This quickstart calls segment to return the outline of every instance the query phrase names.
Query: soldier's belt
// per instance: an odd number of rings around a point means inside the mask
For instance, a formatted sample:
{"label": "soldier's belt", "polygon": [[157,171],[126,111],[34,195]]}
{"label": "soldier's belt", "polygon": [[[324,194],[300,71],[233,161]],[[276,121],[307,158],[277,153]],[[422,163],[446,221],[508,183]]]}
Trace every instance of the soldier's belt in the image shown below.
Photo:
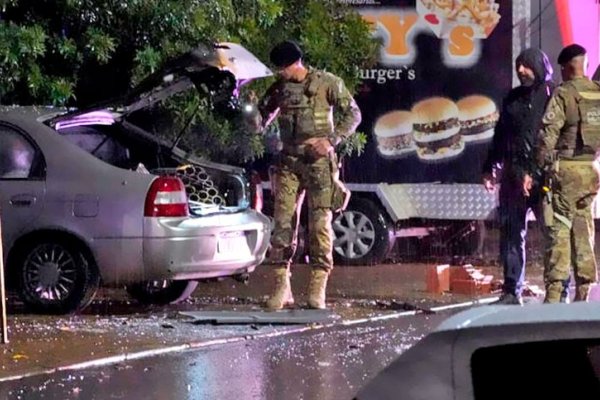
{"label": "soldier's belt", "polygon": [[573,166],[591,166],[593,161],[594,160],[566,160],[562,159],[558,161],[560,165]]}
{"label": "soldier's belt", "polygon": [[586,156],[590,156],[590,160],[594,157],[595,153],[596,152],[592,149],[584,147],[583,149],[562,149],[557,151],[556,154],[557,157],[562,159],[563,158],[570,158]]}

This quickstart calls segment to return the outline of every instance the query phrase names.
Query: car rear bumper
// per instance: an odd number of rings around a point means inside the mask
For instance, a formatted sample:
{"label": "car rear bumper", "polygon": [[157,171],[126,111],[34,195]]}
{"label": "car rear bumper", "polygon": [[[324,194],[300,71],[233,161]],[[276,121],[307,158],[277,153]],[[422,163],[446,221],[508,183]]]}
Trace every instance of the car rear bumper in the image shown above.
{"label": "car rear bumper", "polygon": [[196,279],[235,275],[251,271],[264,260],[271,234],[271,225],[268,217],[251,210],[240,213],[188,218],[145,218],[144,223],[143,255],[144,277],[149,280],[164,279]]}

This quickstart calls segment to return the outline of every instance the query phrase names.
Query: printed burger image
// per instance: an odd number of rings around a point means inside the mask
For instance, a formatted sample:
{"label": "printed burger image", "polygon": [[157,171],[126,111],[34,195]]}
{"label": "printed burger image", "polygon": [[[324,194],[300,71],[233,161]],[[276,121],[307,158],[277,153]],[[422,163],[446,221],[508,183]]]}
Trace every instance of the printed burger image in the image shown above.
{"label": "printed burger image", "polygon": [[457,105],[452,100],[442,97],[433,97],[421,101],[415,104],[412,109],[414,136],[414,140],[417,146],[417,155],[421,160],[430,162],[445,161],[461,154],[464,150],[465,144],[460,134],[459,111]]}
{"label": "printed burger image", "polygon": [[413,153],[417,150],[413,140],[413,127],[412,114],[408,111],[403,111],[399,110],[389,112],[380,116],[375,124],[373,131],[376,139],[378,152],[384,157],[395,158],[403,157]]}
{"label": "printed burger image", "polygon": [[493,100],[485,96],[479,95],[472,95],[463,98],[457,102],[459,111],[460,133],[465,142],[483,141],[490,140],[493,136],[494,132],[494,128],[499,118],[499,114],[496,105]]}

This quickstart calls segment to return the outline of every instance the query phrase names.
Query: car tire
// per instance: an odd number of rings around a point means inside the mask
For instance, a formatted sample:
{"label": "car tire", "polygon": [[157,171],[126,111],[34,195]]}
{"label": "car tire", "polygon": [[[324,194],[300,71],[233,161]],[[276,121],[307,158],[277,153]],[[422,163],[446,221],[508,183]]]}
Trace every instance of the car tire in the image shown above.
{"label": "car tire", "polygon": [[452,250],[453,254],[457,256],[476,256],[481,255],[486,233],[485,223],[482,221],[466,221],[468,222],[458,224],[457,230],[458,234],[457,240],[453,243]]}
{"label": "car tire", "polygon": [[18,277],[18,293],[25,304],[31,311],[47,314],[63,314],[81,310],[90,304],[98,289],[100,282],[100,276],[92,259],[76,245],[63,240],[49,240],[39,240],[20,249],[17,259]]}
{"label": "car tire", "polygon": [[198,285],[198,281],[174,280],[162,280],[160,281],[145,281],[127,286],[127,291],[134,299],[143,304],[165,305],[170,304],[177,304],[189,298]]}
{"label": "car tire", "polygon": [[395,239],[390,222],[382,209],[372,201],[360,198],[352,199],[346,210],[334,217],[333,228],[335,236],[333,250],[335,263],[339,265],[369,265],[378,264],[384,261],[395,243]]}

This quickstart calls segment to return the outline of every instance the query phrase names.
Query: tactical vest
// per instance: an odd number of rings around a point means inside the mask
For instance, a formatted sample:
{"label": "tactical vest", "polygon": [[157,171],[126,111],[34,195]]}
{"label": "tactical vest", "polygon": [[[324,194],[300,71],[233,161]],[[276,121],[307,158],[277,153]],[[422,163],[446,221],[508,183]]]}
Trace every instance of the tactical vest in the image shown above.
{"label": "tactical vest", "polygon": [[575,85],[571,83],[566,83],[567,88],[571,94],[573,100],[566,105],[565,115],[566,119],[564,128],[560,136],[556,147],[559,155],[567,157],[573,157],[585,159],[589,158],[593,158],[600,149],[600,83],[591,81],[595,87],[594,90],[578,91]]}
{"label": "tactical vest", "polygon": [[289,145],[299,144],[313,137],[326,137],[333,132],[333,121],[332,108],[328,100],[328,78],[324,72],[311,70],[303,82],[283,82],[278,103],[280,110],[278,118],[282,143]]}

